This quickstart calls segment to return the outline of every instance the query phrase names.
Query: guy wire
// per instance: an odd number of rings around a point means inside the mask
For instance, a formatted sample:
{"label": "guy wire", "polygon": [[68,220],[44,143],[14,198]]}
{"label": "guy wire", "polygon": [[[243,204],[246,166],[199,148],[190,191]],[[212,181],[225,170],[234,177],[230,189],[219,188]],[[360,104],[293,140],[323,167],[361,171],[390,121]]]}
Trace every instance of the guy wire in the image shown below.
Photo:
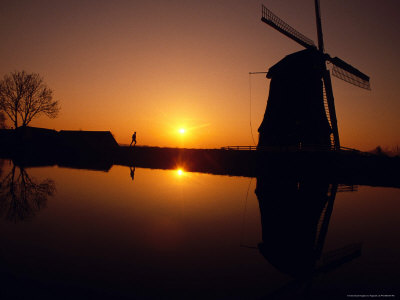
{"label": "guy wire", "polygon": [[247,205],[249,193],[250,187],[253,180],[253,178],[252,176],[248,185],[246,195],[244,207],[242,219],[242,222],[240,236],[240,247],[252,248],[256,248],[258,247],[249,246],[244,244],[243,241],[245,233],[245,222],[247,211]]}
{"label": "guy wire", "polygon": [[252,73],[250,71],[249,74],[249,102],[250,110],[249,108],[250,125],[251,135],[253,142],[254,145],[256,145],[256,144],[253,133],[252,122],[252,92],[251,81],[251,77]]}
{"label": "guy wire", "polygon": [[265,74],[268,72],[249,72],[249,103],[250,109],[249,113],[250,115],[250,124],[251,136],[254,144],[256,147],[255,137],[254,139],[252,124],[252,92],[251,79],[251,75],[256,74]]}

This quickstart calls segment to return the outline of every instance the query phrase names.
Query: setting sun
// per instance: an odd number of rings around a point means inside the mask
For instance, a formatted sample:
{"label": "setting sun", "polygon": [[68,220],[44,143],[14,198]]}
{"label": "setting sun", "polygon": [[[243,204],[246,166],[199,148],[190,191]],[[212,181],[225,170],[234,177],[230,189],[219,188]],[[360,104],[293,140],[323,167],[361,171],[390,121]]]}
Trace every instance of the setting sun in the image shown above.
{"label": "setting sun", "polygon": [[277,298],[397,298],[400,294],[400,217],[400,77],[399,0],[330,1],[324,0],[152,1],[29,1],[0,1],[0,35],[7,39],[0,47],[0,219],[1,254],[0,275],[7,281],[1,288],[1,299],[35,299],[68,295],[92,299],[107,294],[109,299],[162,298],[238,298],[242,299]]}

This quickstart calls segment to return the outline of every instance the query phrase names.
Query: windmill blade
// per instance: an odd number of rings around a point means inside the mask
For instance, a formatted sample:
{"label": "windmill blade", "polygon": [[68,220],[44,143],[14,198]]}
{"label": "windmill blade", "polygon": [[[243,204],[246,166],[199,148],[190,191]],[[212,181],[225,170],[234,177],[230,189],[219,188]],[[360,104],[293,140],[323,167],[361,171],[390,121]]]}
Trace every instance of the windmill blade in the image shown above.
{"label": "windmill blade", "polygon": [[318,49],[322,52],[324,52],[324,46],[322,30],[321,18],[320,11],[320,7],[319,0],[315,0],[315,4],[316,22],[317,26],[318,42]]}
{"label": "windmill blade", "polygon": [[333,270],[348,262],[349,262],[361,256],[362,243],[355,243],[346,246],[342,248],[331,251],[324,254],[322,260],[322,265],[315,272],[328,272]]}
{"label": "windmill blade", "polygon": [[339,150],[340,148],[340,142],[338,128],[336,114],[334,100],[332,88],[331,79],[329,71],[326,68],[323,73],[323,77],[324,88],[326,93],[328,109],[329,117],[333,135],[333,146],[335,150]]}
{"label": "windmill blade", "polygon": [[261,20],[280,32],[287,36],[298,43],[306,48],[316,48],[316,47],[313,41],[302,34],[289,25],[281,19],[274,14],[262,4],[262,16]]}
{"label": "windmill blade", "polygon": [[328,57],[328,61],[330,61],[333,65],[332,71],[332,75],[347,82],[362,88],[369,90],[371,89],[369,80],[371,79],[366,75],[360,71],[344,61],[337,57],[332,58]]}

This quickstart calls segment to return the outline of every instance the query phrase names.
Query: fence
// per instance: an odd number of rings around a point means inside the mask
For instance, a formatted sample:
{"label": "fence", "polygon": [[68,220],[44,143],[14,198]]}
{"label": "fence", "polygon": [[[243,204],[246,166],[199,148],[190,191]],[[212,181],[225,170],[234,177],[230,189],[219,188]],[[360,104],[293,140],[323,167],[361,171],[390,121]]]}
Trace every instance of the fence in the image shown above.
{"label": "fence", "polygon": [[[282,151],[331,151],[335,150],[333,146],[310,145],[309,145],[299,147],[293,146],[266,146],[262,147],[252,146],[226,146],[219,148],[222,150],[228,150],[251,151],[269,151],[273,152]],[[360,151],[352,148],[344,147],[340,147],[340,149],[338,150],[357,152],[359,153]]]}

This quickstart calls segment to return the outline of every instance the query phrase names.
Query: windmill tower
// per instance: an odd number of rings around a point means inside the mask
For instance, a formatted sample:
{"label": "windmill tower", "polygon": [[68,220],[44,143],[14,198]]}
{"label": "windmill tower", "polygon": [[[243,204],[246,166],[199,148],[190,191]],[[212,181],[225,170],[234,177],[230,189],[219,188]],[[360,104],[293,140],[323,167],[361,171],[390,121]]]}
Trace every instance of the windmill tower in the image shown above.
{"label": "windmill tower", "polygon": [[266,77],[271,79],[269,96],[264,118],[259,128],[259,148],[266,146],[285,146],[301,148],[303,146],[313,146],[334,149],[340,149],[340,143],[330,73],[327,67],[327,63],[332,65],[332,75],[364,89],[370,89],[369,77],[337,57],[332,58],[329,54],[325,53],[320,14],[319,0],[315,0],[315,7],[318,42],[318,47],[308,38],[283,21],[262,5],[262,16],[261,20],[301,45],[306,49],[287,56],[269,69]]}

